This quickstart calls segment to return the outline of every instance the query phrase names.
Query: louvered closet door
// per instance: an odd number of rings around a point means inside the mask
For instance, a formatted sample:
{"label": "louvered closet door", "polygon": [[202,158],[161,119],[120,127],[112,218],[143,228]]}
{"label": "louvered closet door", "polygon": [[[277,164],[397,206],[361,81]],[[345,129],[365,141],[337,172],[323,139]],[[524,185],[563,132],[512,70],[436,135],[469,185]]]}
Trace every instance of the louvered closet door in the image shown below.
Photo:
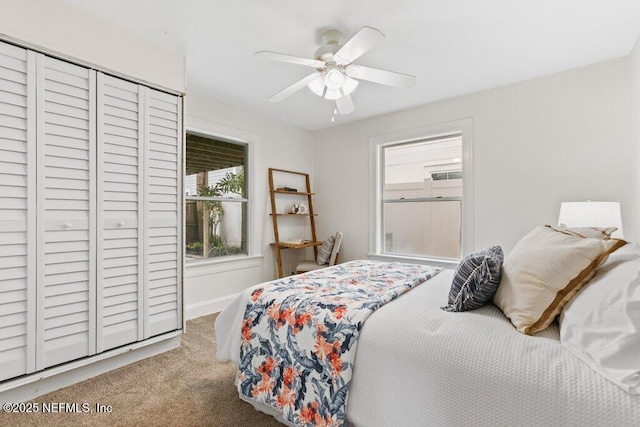
{"label": "louvered closet door", "polygon": [[142,176],[143,171],[141,149],[142,121],[140,117],[139,85],[99,73],[97,77],[98,82],[98,177],[98,253],[97,278],[98,282],[97,351],[99,352],[143,339],[143,279],[142,204],[143,195]]}
{"label": "louvered closet door", "polygon": [[35,53],[0,42],[0,381],[35,371],[35,172]]}
{"label": "louvered closet door", "polygon": [[37,78],[38,82],[38,166],[38,319],[37,368],[41,369],[95,353],[95,156],[95,72],[78,66],[38,54]]}
{"label": "louvered closet door", "polygon": [[182,110],[181,98],[154,90],[145,87],[146,97],[146,125],[147,129],[146,152],[146,192],[146,251],[145,255],[146,275],[146,286],[145,311],[146,315],[145,338],[181,328],[181,284],[179,280],[181,273],[181,226],[182,216],[180,211],[181,185]]}

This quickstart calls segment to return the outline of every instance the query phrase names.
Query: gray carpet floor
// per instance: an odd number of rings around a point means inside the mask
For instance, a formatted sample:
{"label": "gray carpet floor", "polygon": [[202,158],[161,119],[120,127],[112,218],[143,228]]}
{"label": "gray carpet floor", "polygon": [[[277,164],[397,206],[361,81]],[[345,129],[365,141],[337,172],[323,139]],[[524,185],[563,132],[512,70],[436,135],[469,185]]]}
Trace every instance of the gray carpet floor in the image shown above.
{"label": "gray carpet floor", "polygon": [[240,400],[234,382],[236,366],[230,362],[219,362],[215,357],[214,314],[188,321],[186,334],[182,336],[182,343],[180,348],[146,359],[34,399],[34,402],[60,402],[99,403],[113,406],[112,413],[74,414],[65,413],[11,414],[0,413],[0,426],[266,426],[282,426],[271,417],[256,411],[251,405]]}

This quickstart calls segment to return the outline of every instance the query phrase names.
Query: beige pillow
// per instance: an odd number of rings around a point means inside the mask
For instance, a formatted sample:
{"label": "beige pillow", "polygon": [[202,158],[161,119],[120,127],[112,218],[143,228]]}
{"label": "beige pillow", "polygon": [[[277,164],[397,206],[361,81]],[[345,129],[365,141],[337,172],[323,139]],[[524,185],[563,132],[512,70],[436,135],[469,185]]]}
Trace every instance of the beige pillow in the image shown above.
{"label": "beige pillow", "polygon": [[503,265],[501,281],[493,300],[520,332],[530,335],[547,328],[567,302],[571,300],[577,291],[593,277],[597,268],[602,265],[610,253],[625,245],[625,241],[618,239],[599,239],[579,237],[572,233],[546,226],[541,226],[536,228],[518,242],[506,259]]}

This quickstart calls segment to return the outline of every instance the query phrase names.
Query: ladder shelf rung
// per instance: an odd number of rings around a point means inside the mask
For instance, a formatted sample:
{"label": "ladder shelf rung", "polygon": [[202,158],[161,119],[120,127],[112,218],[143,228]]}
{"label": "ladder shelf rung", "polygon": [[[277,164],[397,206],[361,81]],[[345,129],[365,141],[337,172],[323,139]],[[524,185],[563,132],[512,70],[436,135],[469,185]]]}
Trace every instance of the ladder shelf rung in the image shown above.
{"label": "ladder shelf rung", "polygon": [[[295,243],[279,242],[278,246],[283,249],[292,248],[294,249],[310,247],[315,246],[319,246],[323,244],[323,242],[313,241],[305,241],[302,243]],[[276,243],[272,243],[269,245],[273,246],[276,246]]]}
{"label": "ladder shelf rung", "polygon": [[284,190],[273,190],[272,193],[282,194],[297,195],[304,195],[308,196],[311,195],[315,195],[315,193],[311,192],[296,192]]}
{"label": "ladder shelf rung", "polygon": [[[306,214],[288,213],[277,213],[274,215],[279,216],[301,216],[299,217],[308,216],[316,216],[319,214]],[[272,215],[274,214],[269,214]]]}

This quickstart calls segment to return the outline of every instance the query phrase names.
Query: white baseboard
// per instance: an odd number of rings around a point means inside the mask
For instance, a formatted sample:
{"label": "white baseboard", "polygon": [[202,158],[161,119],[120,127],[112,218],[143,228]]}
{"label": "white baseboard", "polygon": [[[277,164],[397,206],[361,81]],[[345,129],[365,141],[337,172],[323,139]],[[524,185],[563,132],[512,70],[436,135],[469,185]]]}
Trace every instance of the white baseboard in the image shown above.
{"label": "white baseboard", "polygon": [[82,381],[138,361],[179,347],[181,331],[176,331],[134,344],[109,351],[90,357],[5,382],[0,384],[0,403],[15,403],[27,401],[56,390]]}
{"label": "white baseboard", "polygon": [[185,321],[206,315],[213,314],[222,311],[238,294],[234,294],[204,301],[193,304],[190,304],[185,307]]}

